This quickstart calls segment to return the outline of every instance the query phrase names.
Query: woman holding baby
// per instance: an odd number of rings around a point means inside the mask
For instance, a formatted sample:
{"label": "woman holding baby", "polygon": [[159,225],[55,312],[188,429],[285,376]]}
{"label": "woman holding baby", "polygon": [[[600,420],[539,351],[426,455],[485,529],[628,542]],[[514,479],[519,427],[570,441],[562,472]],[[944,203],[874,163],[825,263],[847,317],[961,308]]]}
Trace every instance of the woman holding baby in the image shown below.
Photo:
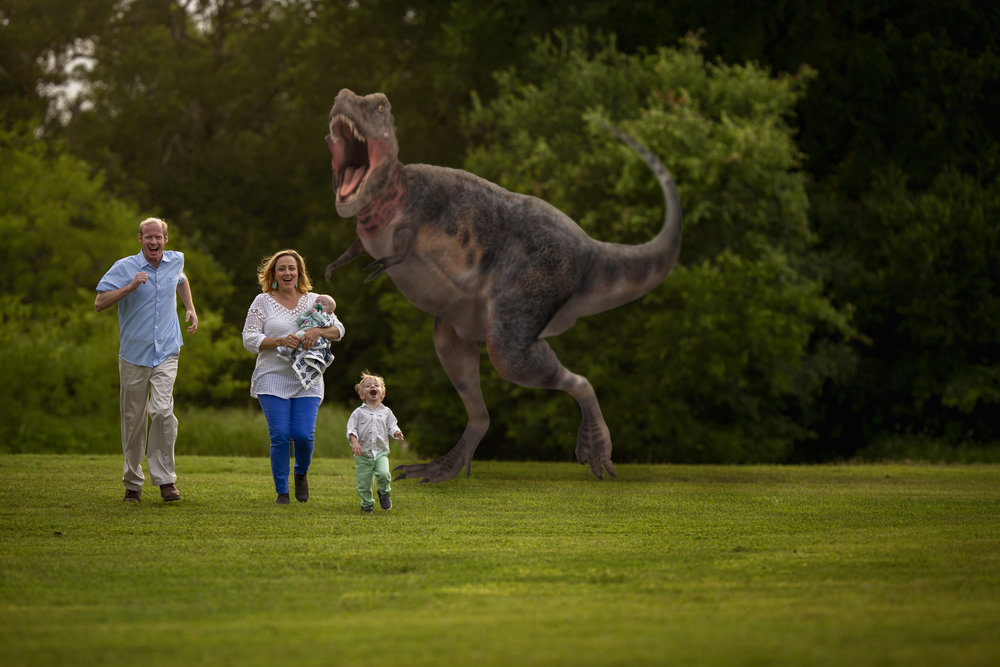
{"label": "woman holding baby", "polygon": [[[296,250],[286,249],[265,258],[259,266],[257,276],[262,292],[255,297],[248,311],[242,334],[244,347],[258,356],[251,380],[250,393],[260,404],[268,425],[270,440],[270,461],[278,504],[289,505],[290,454],[294,443],[295,470],[294,479],[295,497],[300,502],[306,502],[309,496],[307,474],[312,459],[317,414],[324,395],[322,372],[308,383],[294,360],[300,356],[315,356],[315,349],[343,337],[345,329],[334,313],[335,303],[330,296],[313,293],[304,260]],[[300,352],[280,355],[279,348]]]}

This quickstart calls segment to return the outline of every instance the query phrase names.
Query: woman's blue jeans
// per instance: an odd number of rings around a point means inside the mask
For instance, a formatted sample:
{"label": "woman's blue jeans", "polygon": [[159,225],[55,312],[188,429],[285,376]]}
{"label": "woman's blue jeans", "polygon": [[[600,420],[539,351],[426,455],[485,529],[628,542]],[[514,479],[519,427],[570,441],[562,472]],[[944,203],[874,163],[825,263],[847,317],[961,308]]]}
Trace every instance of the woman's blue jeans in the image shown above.
{"label": "woman's blue jeans", "polygon": [[257,396],[268,425],[270,440],[270,458],[276,493],[281,494],[289,493],[289,475],[291,446],[294,441],[295,473],[302,475],[308,471],[314,450],[314,438],[317,415],[321,401],[320,397],[307,397],[284,399],[271,395],[262,395]]}

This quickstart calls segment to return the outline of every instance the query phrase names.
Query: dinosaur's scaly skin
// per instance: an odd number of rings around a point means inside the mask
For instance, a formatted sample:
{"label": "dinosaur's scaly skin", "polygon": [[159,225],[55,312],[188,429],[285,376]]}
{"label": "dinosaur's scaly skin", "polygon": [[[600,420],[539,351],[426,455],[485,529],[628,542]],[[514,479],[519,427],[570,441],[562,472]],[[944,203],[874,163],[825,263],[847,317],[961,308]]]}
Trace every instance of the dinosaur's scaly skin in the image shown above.
{"label": "dinosaur's scaly skin", "polygon": [[681,209],[672,180],[660,161],[631,138],[609,127],[640,153],[659,178],[666,202],[664,226],[652,241],[635,247],[596,241],[564,214],[540,199],[511,192],[465,171],[426,165],[400,163],[389,101],[380,93],[361,97],[344,88],[337,96],[330,114],[329,141],[338,214],[357,218],[358,240],[326,269],[328,273],[365,253],[374,258],[372,278],[384,271],[415,306],[435,316],[434,341],[441,364],[464,402],[469,422],[454,449],[430,463],[399,466],[405,477],[439,482],[456,476],[464,468],[468,473],[473,455],[490,422],[480,388],[479,370],[480,346],[485,342],[491,362],[502,377],[525,386],[564,390],[576,398],[583,414],[575,455],[600,479],[605,469],[613,475],[611,437],[589,380],[564,368],[543,338],[564,332],[581,316],[598,313],[637,299],[661,283],[676,263],[681,241]]}

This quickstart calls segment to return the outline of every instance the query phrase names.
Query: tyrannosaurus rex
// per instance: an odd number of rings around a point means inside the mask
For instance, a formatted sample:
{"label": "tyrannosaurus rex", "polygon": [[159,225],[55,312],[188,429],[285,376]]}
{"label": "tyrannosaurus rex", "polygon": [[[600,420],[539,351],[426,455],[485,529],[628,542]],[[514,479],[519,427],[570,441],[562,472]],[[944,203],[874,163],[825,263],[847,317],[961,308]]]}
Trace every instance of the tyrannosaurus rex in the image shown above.
{"label": "tyrannosaurus rex", "polygon": [[366,253],[375,259],[370,280],[384,271],[413,305],[435,316],[434,343],[441,364],[463,401],[469,419],[460,440],[448,453],[428,463],[399,466],[401,476],[435,482],[453,478],[464,468],[468,474],[475,451],[491,421],[481,393],[479,373],[480,346],[485,342],[491,362],[501,377],[524,386],[564,390],[578,400],[582,413],[575,457],[601,479],[605,469],[613,476],[611,437],[589,380],[564,368],[544,338],[567,331],[579,317],[599,313],[639,298],[660,284],[676,264],[681,244],[681,207],[671,177],[659,160],[635,140],[608,126],[641,155],[658,178],[667,205],[663,225],[653,240],[637,246],[600,242],[590,237],[569,217],[539,198],[513,193],[463,170],[400,162],[389,100],[381,92],[361,97],[344,88],[336,97],[330,114],[327,141],[331,152],[337,214],[345,218],[357,216],[357,241],[327,268],[326,274]]}

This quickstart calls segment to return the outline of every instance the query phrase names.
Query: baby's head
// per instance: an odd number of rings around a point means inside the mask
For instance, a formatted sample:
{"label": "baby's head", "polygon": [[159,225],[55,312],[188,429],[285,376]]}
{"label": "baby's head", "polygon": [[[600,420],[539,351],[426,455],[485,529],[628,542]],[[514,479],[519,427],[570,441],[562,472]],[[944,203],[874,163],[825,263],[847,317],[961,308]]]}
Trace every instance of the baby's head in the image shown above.
{"label": "baby's head", "polygon": [[324,314],[329,315],[334,313],[336,306],[335,300],[330,295],[322,294],[317,296],[314,306],[317,310],[321,310]]}
{"label": "baby's head", "polygon": [[386,392],[386,387],[384,379],[380,376],[371,373],[366,370],[362,372],[360,382],[354,387],[360,398],[364,401],[372,400],[376,402],[380,402],[384,399]]}

